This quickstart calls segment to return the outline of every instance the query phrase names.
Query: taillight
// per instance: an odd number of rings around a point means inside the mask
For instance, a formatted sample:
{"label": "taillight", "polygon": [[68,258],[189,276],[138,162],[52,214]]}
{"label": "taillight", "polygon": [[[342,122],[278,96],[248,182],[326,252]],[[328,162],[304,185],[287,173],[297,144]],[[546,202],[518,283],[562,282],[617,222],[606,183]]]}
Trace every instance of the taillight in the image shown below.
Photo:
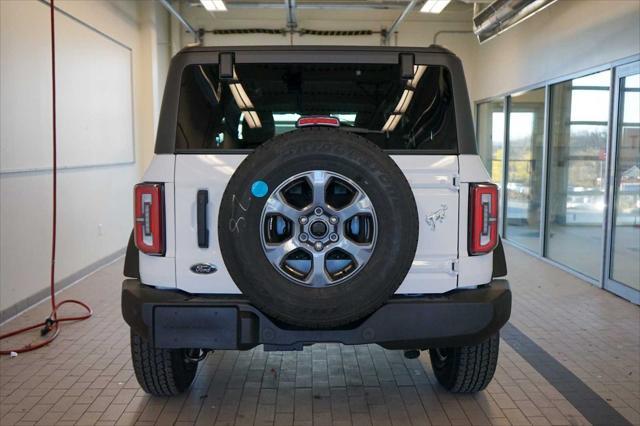
{"label": "taillight", "polygon": [[469,213],[469,239],[468,246],[470,255],[477,255],[489,253],[495,248],[498,242],[498,191],[497,186],[493,184],[484,183],[482,184],[470,184]]}
{"label": "taillight", "polygon": [[134,193],[134,227],[135,243],[137,248],[144,253],[151,255],[164,255],[165,251],[164,230],[164,203],[163,184],[153,183],[142,183],[135,186]]}

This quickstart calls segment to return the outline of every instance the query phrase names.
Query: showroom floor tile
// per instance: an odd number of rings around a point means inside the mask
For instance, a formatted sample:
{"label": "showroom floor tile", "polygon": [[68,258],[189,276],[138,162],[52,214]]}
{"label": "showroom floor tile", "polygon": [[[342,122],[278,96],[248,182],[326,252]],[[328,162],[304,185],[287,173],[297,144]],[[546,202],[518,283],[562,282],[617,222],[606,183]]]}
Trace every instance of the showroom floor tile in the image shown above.
{"label": "showroom floor tile", "polygon": [[[0,424],[49,425],[207,424],[226,425],[484,425],[521,425],[640,424],[640,308],[511,247],[506,247],[514,298],[512,319],[502,332],[500,361],[495,379],[486,391],[473,395],[456,396],[447,393],[436,384],[426,352],[414,360],[406,360],[400,351],[387,351],[374,345],[350,347],[336,344],[315,345],[300,352],[229,351],[211,354],[202,365],[190,392],[172,399],[150,397],[138,388],[130,363],[128,329],[121,318],[119,301],[122,261],[116,262],[61,293],[60,298],[80,298],[92,304],[95,317],[82,323],[64,325],[60,337],[51,345],[35,352],[0,358]],[[0,327],[2,332],[44,319],[48,312],[47,304],[41,304]],[[22,338],[13,340],[17,345],[30,341]]]}

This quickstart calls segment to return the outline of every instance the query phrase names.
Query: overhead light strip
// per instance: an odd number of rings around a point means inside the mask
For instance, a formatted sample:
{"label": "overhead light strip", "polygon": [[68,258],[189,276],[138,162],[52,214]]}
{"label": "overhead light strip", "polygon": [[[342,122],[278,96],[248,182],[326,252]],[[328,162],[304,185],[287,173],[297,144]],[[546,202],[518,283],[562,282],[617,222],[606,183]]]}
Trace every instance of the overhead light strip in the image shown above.
{"label": "overhead light strip", "polygon": [[450,0],[427,0],[419,12],[426,13],[437,14],[441,13],[446,6],[450,3]]}
{"label": "overhead light strip", "polygon": [[395,114],[390,115],[382,130],[384,132],[392,132],[396,128],[398,123],[399,123],[401,116],[401,114],[397,114],[393,113]]}
{"label": "overhead light strip", "polygon": [[250,128],[260,128],[262,125],[258,115],[252,102],[239,80],[234,67],[233,74],[233,82],[229,82],[229,88],[239,109],[242,111]]}
{"label": "overhead light strip", "polygon": [[229,85],[229,86],[236,102],[236,103],[241,110],[253,110],[254,106],[251,101],[249,97],[243,87],[240,83],[233,83]]}
{"label": "overhead light strip", "polygon": [[220,12],[227,11],[227,8],[223,0],[200,0],[200,2],[204,8],[208,11],[213,12]]}
{"label": "overhead light strip", "polygon": [[427,68],[427,65],[416,65],[418,66],[414,66],[414,77],[413,79],[409,81],[409,86],[410,86],[415,89],[418,85]]}
{"label": "overhead light strip", "polygon": [[262,127],[261,122],[256,111],[244,111],[244,116],[250,128],[260,128]]}
{"label": "overhead light strip", "polygon": [[413,89],[405,89],[394,111],[394,113],[401,114],[405,113],[412,99],[414,93]]}
{"label": "overhead light strip", "polygon": [[414,95],[415,90],[417,87],[427,68],[427,65],[414,65],[414,77],[406,83],[406,87],[402,94],[398,103],[389,117],[382,130],[384,132],[391,132],[396,128],[401,118],[402,114],[406,113]]}

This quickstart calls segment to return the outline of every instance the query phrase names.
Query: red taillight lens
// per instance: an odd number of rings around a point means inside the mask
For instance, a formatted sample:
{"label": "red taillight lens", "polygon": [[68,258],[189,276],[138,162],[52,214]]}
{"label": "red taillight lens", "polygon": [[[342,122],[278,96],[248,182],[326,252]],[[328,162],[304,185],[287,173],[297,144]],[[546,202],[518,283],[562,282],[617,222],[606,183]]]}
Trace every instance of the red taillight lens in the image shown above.
{"label": "red taillight lens", "polygon": [[470,196],[469,203],[470,207],[469,216],[469,242],[468,246],[470,255],[477,255],[489,253],[495,248],[498,242],[498,190],[496,185],[492,184],[470,184]]}
{"label": "red taillight lens", "polygon": [[152,255],[164,255],[165,251],[164,230],[164,203],[163,184],[151,183],[142,183],[135,186],[134,193],[134,227],[135,243],[138,249],[144,253]]}

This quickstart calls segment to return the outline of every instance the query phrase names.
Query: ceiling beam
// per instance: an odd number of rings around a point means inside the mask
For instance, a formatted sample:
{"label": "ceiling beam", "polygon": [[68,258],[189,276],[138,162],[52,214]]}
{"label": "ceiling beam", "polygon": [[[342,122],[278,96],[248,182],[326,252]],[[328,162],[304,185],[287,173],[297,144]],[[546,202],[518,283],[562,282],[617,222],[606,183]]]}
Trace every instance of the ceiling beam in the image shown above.
{"label": "ceiling beam", "polygon": [[284,3],[287,10],[287,28],[292,29],[296,29],[298,25],[296,17],[296,0],[284,0]]}
{"label": "ceiling beam", "polygon": [[201,42],[199,34],[197,30],[182,16],[178,10],[176,10],[169,0],[158,0],[169,12],[171,14],[182,24],[185,29],[193,35],[196,43],[200,43]]}
{"label": "ceiling beam", "polygon": [[406,17],[414,8],[418,0],[411,0],[395,21],[392,24],[385,34],[383,41],[386,46],[389,42],[392,35],[397,29],[402,22]]}

